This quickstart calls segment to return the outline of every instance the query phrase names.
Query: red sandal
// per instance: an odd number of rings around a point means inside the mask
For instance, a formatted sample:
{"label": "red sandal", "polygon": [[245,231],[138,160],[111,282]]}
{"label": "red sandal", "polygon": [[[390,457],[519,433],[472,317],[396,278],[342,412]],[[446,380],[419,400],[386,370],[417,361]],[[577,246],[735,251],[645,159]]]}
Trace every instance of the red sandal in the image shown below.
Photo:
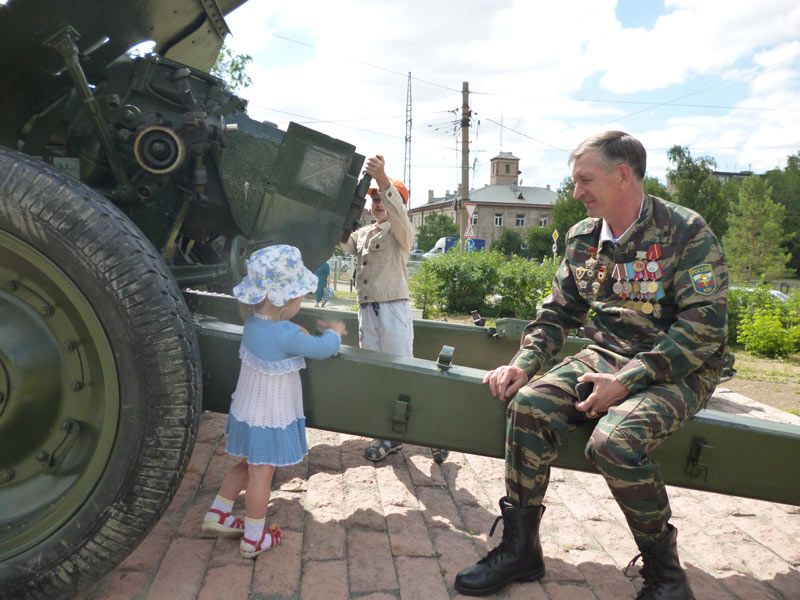
{"label": "red sandal", "polygon": [[[282,536],[282,532],[276,524],[269,528],[264,529],[260,542],[256,542],[245,537],[240,541],[240,553],[243,558],[250,559],[255,557],[265,551],[271,549],[280,544]],[[269,536],[269,545],[264,544]]]}
{"label": "red sandal", "polygon": [[243,518],[238,517],[234,517],[233,523],[230,525],[223,524],[232,513],[225,513],[216,509],[209,509],[208,513],[215,513],[219,516],[216,522],[213,516],[211,517],[207,514],[203,522],[202,527],[203,534],[214,535],[227,538],[235,538],[243,535],[245,526]]}

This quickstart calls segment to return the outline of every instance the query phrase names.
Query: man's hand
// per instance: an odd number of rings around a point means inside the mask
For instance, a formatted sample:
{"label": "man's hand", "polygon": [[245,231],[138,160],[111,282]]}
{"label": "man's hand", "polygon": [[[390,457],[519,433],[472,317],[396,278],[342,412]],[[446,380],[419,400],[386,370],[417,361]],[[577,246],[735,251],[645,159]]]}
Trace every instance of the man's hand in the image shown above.
{"label": "man's hand", "polygon": [[378,185],[378,189],[382,192],[387,190],[390,186],[390,181],[385,172],[385,158],[381,155],[376,155],[376,156],[368,159],[365,169],[366,173],[375,180]]}
{"label": "man's hand", "polygon": [[513,396],[521,387],[527,383],[529,379],[527,373],[520,367],[509,365],[504,365],[486,373],[482,382],[489,384],[491,394],[503,401]]}
{"label": "man's hand", "polygon": [[591,393],[584,401],[575,403],[576,410],[585,412],[588,417],[593,418],[598,416],[603,413],[607,412],[610,407],[618,404],[629,395],[629,390],[612,375],[604,373],[586,373],[578,377],[578,382],[592,382],[594,385]]}

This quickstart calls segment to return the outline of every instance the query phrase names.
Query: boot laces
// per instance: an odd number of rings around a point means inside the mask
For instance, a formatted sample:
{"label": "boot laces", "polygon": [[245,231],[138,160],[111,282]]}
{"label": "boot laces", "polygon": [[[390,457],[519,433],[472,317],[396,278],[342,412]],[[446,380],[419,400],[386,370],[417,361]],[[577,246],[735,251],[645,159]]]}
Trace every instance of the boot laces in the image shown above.
{"label": "boot laces", "polygon": [[648,561],[647,557],[640,552],[627,565],[624,570],[624,574],[628,577],[628,570],[635,565],[639,558],[642,558],[642,566],[639,571],[644,583],[642,587],[637,595],[635,600],[657,600],[660,586],[657,570],[654,561]]}
{"label": "boot laces", "polygon": [[[504,521],[503,535],[500,544],[489,552],[479,563],[488,563],[490,565],[500,559],[505,553],[513,553],[514,543],[514,536],[513,523],[512,518]],[[489,533],[489,538],[493,535],[497,525],[503,518],[502,514],[495,519]]]}

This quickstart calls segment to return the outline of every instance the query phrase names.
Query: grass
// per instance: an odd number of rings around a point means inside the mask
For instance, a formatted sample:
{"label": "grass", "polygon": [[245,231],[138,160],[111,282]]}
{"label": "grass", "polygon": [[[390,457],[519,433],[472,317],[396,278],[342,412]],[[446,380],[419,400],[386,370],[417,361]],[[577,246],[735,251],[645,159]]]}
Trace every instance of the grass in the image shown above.
{"label": "grass", "polygon": [[784,384],[790,384],[797,381],[797,377],[794,373],[776,370],[764,369],[744,364],[741,364],[737,355],[737,361],[735,365],[737,378],[755,381],[768,382]]}

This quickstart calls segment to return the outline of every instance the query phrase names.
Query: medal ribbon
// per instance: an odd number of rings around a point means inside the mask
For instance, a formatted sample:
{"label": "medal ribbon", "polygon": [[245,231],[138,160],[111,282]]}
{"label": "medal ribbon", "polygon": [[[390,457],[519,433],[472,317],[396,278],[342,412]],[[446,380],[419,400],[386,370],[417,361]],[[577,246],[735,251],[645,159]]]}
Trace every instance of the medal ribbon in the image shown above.
{"label": "medal ribbon", "polygon": [[651,261],[657,261],[662,255],[660,244],[652,244],[648,250],[647,255],[647,259]]}

